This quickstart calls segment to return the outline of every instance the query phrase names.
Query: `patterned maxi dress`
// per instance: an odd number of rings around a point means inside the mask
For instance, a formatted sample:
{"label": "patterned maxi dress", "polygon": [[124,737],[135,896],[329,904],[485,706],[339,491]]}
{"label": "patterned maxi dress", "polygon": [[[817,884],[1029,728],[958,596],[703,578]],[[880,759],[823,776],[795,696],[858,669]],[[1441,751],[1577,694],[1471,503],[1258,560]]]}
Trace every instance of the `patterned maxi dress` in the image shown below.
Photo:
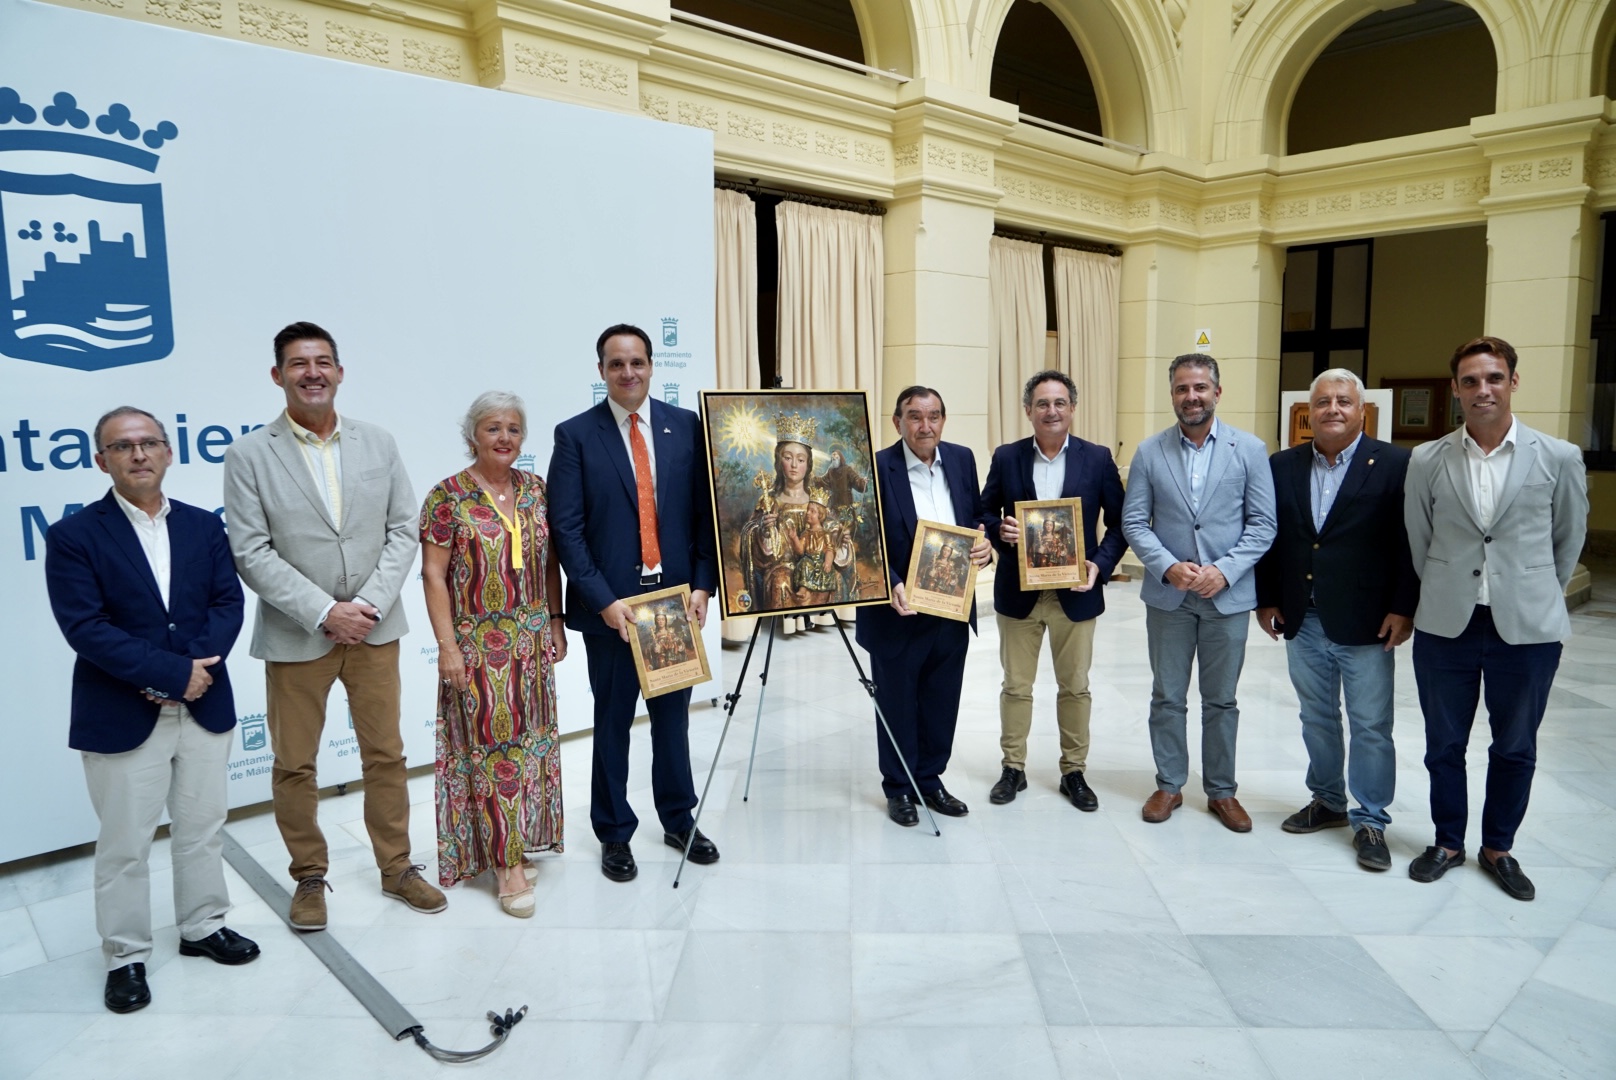
{"label": "patterned maxi dress", "polygon": [[523,569],[512,569],[511,532],[468,471],[440,482],[427,496],[419,522],[422,542],[449,548],[448,588],[455,639],[465,659],[469,688],[462,693],[440,684],[435,727],[439,881],[446,887],[496,866],[517,866],[524,851],[563,851],[563,810],[552,657],[546,645],[549,607],[545,593],[545,567],[549,557],[545,483],[537,475],[512,469],[515,515],[520,516]]}

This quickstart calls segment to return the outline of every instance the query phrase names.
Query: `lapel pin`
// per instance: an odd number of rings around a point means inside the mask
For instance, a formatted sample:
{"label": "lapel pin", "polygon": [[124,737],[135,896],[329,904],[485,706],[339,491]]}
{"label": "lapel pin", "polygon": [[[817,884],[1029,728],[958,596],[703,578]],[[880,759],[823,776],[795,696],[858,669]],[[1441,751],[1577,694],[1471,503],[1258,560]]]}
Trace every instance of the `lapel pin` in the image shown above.
{"label": "lapel pin", "polygon": [[663,433],[668,434],[672,434],[671,429],[665,428],[663,429]]}
{"label": "lapel pin", "polygon": [[1371,458],[1367,460],[1367,465],[1371,466],[1375,463],[1375,459]]}

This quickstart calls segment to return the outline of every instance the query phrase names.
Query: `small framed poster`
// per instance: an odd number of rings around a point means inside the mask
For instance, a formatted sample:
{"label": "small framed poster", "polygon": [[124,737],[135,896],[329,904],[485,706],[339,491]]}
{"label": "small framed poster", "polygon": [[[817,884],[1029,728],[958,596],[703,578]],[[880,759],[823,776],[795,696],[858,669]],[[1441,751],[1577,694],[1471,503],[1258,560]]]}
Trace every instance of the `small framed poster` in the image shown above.
{"label": "small framed poster", "polygon": [[1023,590],[1066,587],[1087,584],[1086,563],[1081,498],[1021,502],[1015,503],[1015,515],[1021,526],[1020,542],[1016,546],[1020,585]]}
{"label": "small framed poster", "polygon": [[913,610],[958,621],[969,621],[979,568],[969,559],[971,550],[981,534],[975,530],[921,519],[916,525],[916,535],[905,585],[907,605]]}
{"label": "small framed poster", "polygon": [[625,599],[632,612],[629,640],[642,695],[646,700],[711,680],[711,675],[699,628],[692,625],[688,613],[689,585],[682,585]]}

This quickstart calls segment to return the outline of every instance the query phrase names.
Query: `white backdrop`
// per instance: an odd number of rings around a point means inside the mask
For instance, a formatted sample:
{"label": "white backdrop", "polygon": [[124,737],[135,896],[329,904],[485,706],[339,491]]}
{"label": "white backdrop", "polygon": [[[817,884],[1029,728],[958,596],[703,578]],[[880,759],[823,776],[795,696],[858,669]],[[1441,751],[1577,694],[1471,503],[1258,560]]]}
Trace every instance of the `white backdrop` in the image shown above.
{"label": "white backdrop", "polygon": [[[10,322],[0,317],[0,684],[6,687],[0,754],[0,862],[82,842],[96,835],[77,754],[67,748],[71,656],[51,617],[43,581],[43,529],[69,506],[101,498],[109,484],[90,459],[88,432],[104,410],[127,402],[152,411],[166,424],[177,455],[165,486],[171,497],[217,509],[225,444],[275,416],[285,400],[270,380],[272,335],[290,320],[311,319],[334,333],[346,371],[338,411],[388,427],[396,436],[419,495],[464,464],[457,419],[479,391],[509,388],[527,399],[533,466],[546,470],[554,424],[598,401],[593,343],[601,328],[622,320],[643,326],[657,343],[654,395],[692,409],[712,380],[712,146],[709,132],[428,79],[20,0],[0,0],[0,213]],[[230,761],[232,806],[268,799],[269,785],[262,666],[247,655],[254,600],[249,594],[246,627],[229,661],[240,720]],[[431,762],[436,656],[420,588],[404,591],[412,632],[403,640],[404,728],[411,765]],[[322,785],[359,777],[341,684],[333,692],[320,768]],[[581,641],[571,634],[576,653],[556,669],[562,730],[589,726],[591,706]],[[709,656],[721,656],[716,617],[706,631]],[[712,682],[693,691],[698,699],[719,694]]]}

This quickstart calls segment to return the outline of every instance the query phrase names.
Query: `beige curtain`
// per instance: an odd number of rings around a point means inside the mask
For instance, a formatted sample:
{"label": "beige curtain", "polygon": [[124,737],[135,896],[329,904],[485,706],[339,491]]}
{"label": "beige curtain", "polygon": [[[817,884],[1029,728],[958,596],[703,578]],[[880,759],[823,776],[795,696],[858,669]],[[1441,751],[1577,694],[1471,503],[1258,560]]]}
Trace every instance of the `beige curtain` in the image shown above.
{"label": "beige curtain", "polygon": [[751,198],[742,192],[714,189],[714,204],[716,302],[715,315],[717,376],[716,387],[726,389],[757,388],[761,385],[757,325],[757,249],[756,208]]}
{"label": "beige curtain", "polygon": [[993,447],[1028,435],[1021,399],[1024,382],[1043,367],[1046,339],[1047,314],[1044,285],[1042,244],[994,236],[990,238],[989,282],[990,286],[990,320],[988,366],[988,442]]}
{"label": "beige curtain", "polygon": [[1117,369],[1119,358],[1120,257],[1057,247],[1053,250],[1060,365],[1079,387],[1073,427],[1074,434],[1117,452]]}
{"label": "beige curtain", "polygon": [[778,370],[785,386],[803,389],[863,389],[874,398],[880,395],[884,323],[884,265],[881,217],[784,201],[776,209],[779,246]]}

